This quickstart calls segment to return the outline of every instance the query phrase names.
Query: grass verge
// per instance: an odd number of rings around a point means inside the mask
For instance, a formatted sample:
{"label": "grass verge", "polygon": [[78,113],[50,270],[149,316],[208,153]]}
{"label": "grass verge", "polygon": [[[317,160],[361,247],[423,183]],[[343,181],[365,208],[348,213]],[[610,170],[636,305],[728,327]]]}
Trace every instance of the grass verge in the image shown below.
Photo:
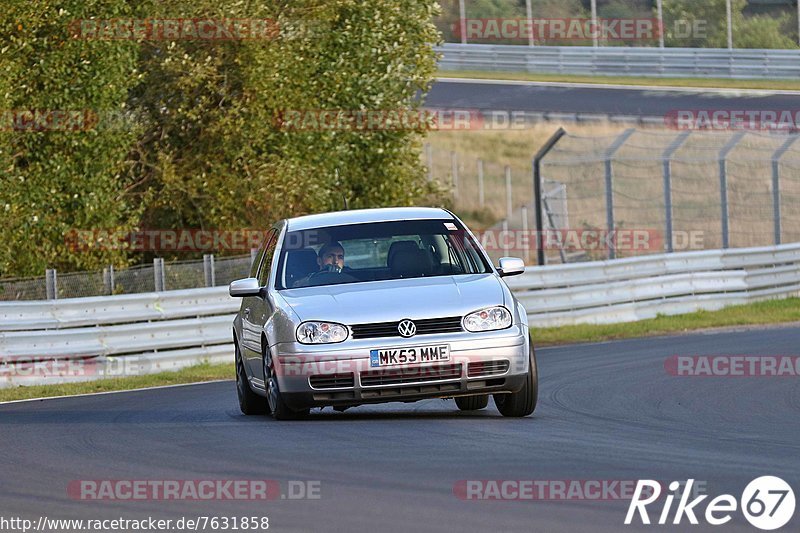
{"label": "grass verge", "polygon": [[653,336],[675,334],[704,329],[750,325],[761,325],[800,322],[800,298],[789,298],[728,307],[718,311],[701,311],[688,314],[669,316],[660,315],[656,318],[629,323],[600,325],[581,325],[546,328],[532,328],[532,334],[536,346],[547,346]]}
{"label": "grass verge", "polygon": [[151,387],[172,385],[228,379],[233,379],[235,375],[233,362],[229,364],[202,364],[175,371],[139,376],[106,379],[84,382],[47,385],[26,386],[0,389],[0,401],[6,401],[57,396],[65,396],[103,392],[128,390]]}
{"label": "grass verge", "polygon": [[772,80],[766,79],[738,80],[707,78],[660,78],[570,75],[489,71],[438,71],[438,77],[451,78],[497,79],[506,80],[577,83],[623,85],[642,85],[664,87],[713,88],[747,89],[776,90],[800,90],[800,81],[790,80]]}
{"label": "grass verge", "polygon": [[[621,324],[568,326],[549,328],[531,328],[535,343],[538,347],[674,334],[711,328],[751,325],[758,325],[800,322],[800,298],[790,298],[729,307],[716,312],[702,311],[683,315],[661,316],[653,319]],[[0,389],[0,401],[5,401],[125,390],[227,379],[233,380],[234,374],[233,363],[213,365],[203,364],[172,372],[165,372],[149,375],[109,379],[86,382]]]}

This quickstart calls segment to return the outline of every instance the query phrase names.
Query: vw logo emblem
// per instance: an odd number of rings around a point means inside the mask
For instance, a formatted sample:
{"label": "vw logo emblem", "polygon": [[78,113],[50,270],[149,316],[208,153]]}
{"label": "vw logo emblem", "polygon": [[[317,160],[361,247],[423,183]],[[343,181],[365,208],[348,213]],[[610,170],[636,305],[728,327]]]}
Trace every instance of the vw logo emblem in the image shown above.
{"label": "vw logo emblem", "polygon": [[409,320],[402,320],[398,325],[398,331],[401,336],[406,338],[414,336],[416,333],[416,326],[413,321]]}

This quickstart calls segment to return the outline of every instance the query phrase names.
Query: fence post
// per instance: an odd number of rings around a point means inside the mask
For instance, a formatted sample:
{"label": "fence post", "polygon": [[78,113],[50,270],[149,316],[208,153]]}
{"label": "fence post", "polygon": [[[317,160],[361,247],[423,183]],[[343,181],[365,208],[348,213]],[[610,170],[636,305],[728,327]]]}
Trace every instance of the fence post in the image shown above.
{"label": "fence post", "polygon": [[113,295],[115,291],[115,273],[113,265],[110,265],[104,269],[103,274],[104,287],[107,294]]}
{"label": "fence post", "polygon": [[543,207],[541,163],[546,156],[567,133],[564,128],[559,128],[556,132],[545,144],[534,157],[532,166],[533,176],[536,241],[537,259],[537,264],[541,266],[545,265],[545,256],[542,239],[543,231]]}
{"label": "fence post", "polygon": [[676,151],[681,147],[691,134],[691,131],[685,131],[678,136],[668,147],[664,152],[662,156],[663,164],[663,182],[665,209],[665,240],[666,252],[670,253],[674,252],[673,232],[673,205],[671,183],[671,159]]}
{"label": "fence post", "polygon": [[165,279],[164,264],[163,258],[154,258],[153,262],[154,270],[154,287],[156,292],[166,291],[165,283]]}
{"label": "fence post", "polygon": [[479,199],[479,206],[481,209],[484,208],[485,204],[484,175],[484,163],[482,159],[478,159],[478,177]]}
{"label": "fence post", "polygon": [[721,207],[722,246],[723,250],[729,248],[729,212],[727,182],[727,158],[729,154],[747,133],[742,131],[735,134],[721,150],[719,154],[719,171]]}
{"label": "fence post", "polygon": [[522,224],[523,240],[523,256],[526,263],[527,264],[530,258],[530,237],[528,233],[529,224],[528,223],[528,210],[526,204],[521,207]]}
{"label": "fence post", "polygon": [[526,0],[526,12],[527,22],[526,27],[531,27],[531,32],[529,36],[529,46],[535,46],[535,33],[533,30],[534,25],[532,21],[533,17],[532,12],[532,0]]}
{"label": "fence post", "polygon": [[459,12],[460,16],[459,23],[461,42],[463,44],[467,44],[466,25],[466,17],[465,0],[459,0]]}
{"label": "fence post", "polygon": [[433,161],[432,148],[430,143],[426,143],[425,148],[427,167],[427,178],[428,182],[431,182],[433,178],[433,171],[432,173]]}
{"label": "fence post", "polygon": [[57,299],[58,295],[57,286],[57,274],[56,269],[46,269],[45,284],[46,282],[46,298],[49,300],[53,300]]}
{"label": "fence post", "polygon": [[459,195],[459,187],[458,164],[458,157],[456,151],[451,151],[451,167],[453,190],[453,196],[454,200],[457,200]]}
{"label": "fence post", "polygon": [[780,160],[782,157],[800,137],[796,136],[792,136],[784,142],[782,146],[773,154],[772,161],[772,176],[773,198],[774,239],[775,246],[781,244],[782,235],[781,212],[780,168]]}
{"label": "fence post", "polygon": [[506,207],[507,215],[506,219],[510,221],[513,215],[513,206],[512,185],[512,181],[511,168],[508,164],[505,167],[505,176],[506,198]]}
{"label": "fence post", "polygon": [[501,235],[502,242],[503,256],[509,256],[508,239],[508,231],[509,225],[508,220],[504,220],[502,224],[502,237]]}
{"label": "fence post", "polygon": [[610,237],[608,240],[608,259],[615,259],[616,255],[615,246],[616,239],[613,235],[615,228],[614,214],[613,193],[613,168],[612,159],[616,153],[635,132],[635,129],[628,129],[616,139],[606,152],[605,157],[605,184],[606,206],[607,229]]}
{"label": "fence post", "polygon": [[732,5],[732,0],[726,0],[726,6],[727,28],[727,43],[728,49],[733,49],[733,28]]}
{"label": "fence post", "polygon": [[215,280],[215,259],[213,254],[204,254],[203,258],[204,278],[206,287],[213,287],[216,285]]}
{"label": "fence post", "polygon": [[665,31],[663,11],[663,0],[657,0],[657,14],[659,29],[658,28],[659,36],[659,47],[663,49],[665,46]]}

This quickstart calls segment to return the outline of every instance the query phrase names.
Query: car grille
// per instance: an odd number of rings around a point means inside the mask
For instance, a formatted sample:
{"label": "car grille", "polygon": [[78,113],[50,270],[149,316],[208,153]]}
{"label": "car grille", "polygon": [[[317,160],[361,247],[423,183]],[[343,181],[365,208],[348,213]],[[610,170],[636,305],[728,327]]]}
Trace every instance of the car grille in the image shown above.
{"label": "car grille", "polygon": [[486,361],[470,362],[468,365],[468,377],[479,377],[497,375],[501,375],[507,372],[510,365],[508,360],[496,360],[494,361]]}
{"label": "car grille", "polygon": [[[420,335],[458,332],[462,331],[461,321],[461,317],[449,317],[442,318],[415,320],[413,321],[417,328],[416,335]],[[398,329],[399,321],[389,322],[351,325],[351,329],[353,334],[353,339],[375,338],[386,337],[400,337]]]}
{"label": "car grille", "polygon": [[354,387],[354,373],[344,373],[342,374],[328,374],[314,375],[309,378],[310,386],[315,389],[325,389],[348,388]]}
{"label": "car grille", "polygon": [[450,364],[443,365],[394,369],[371,370],[360,373],[361,386],[382,386],[415,383],[434,382],[447,380],[460,379],[461,375],[461,364]]}

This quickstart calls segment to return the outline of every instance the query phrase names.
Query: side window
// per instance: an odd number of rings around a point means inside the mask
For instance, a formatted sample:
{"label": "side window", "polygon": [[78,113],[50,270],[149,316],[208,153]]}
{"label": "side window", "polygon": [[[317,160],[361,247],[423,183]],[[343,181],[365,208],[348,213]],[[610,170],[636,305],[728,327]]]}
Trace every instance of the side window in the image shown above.
{"label": "side window", "polygon": [[258,277],[259,268],[261,264],[263,257],[268,245],[275,235],[276,231],[275,229],[271,229],[266,235],[263,242],[258,250],[253,262],[251,266],[250,276],[248,277],[254,278]]}
{"label": "side window", "polygon": [[277,243],[277,231],[273,230],[264,252],[259,270],[258,278],[261,286],[263,287],[267,285],[274,253]]}

